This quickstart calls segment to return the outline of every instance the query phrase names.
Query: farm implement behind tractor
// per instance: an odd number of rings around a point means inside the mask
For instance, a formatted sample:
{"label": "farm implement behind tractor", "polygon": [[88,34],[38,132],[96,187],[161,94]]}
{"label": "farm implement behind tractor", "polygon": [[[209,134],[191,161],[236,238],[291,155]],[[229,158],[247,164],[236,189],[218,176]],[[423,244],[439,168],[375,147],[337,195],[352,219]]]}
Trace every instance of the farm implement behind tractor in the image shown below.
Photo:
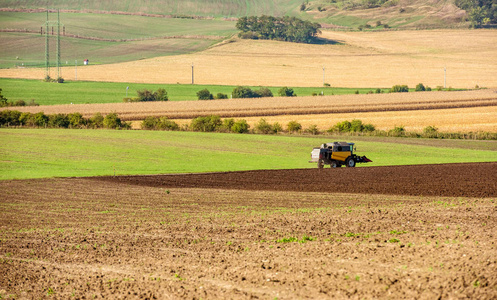
{"label": "farm implement behind tractor", "polygon": [[324,165],[329,165],[333,168],[341,167],[343,164],[347,167],[355,167],[357,163],[362,163],[373,162],[365,156],[358,156],[353,153],[354,149],[354,143],[340,142],[334,142],[332,143],[327,143],[323,144],[318,148],[314,148],[311,153],[311,159],[309,162],[313,163],[317,163],[320,169],[324,167]]}

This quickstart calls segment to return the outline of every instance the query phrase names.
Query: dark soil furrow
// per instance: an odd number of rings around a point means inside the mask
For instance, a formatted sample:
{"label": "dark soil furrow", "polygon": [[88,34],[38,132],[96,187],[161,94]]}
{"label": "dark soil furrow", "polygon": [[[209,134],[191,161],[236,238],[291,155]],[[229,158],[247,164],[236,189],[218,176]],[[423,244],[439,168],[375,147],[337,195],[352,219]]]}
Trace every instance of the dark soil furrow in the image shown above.
{"label": "dark soil furrow", "polygon": [[477,197],[497,197],[497,162],[477,163],[453,164],[399,166],[352,168],[330,169],[322,169],[263,170],[198,174],[138,176],[95,177],[90,180],[97,180],[123,183],[143,186],[173,188],[205,188],[251,190],[350,193],[383,194],[426,196]]}

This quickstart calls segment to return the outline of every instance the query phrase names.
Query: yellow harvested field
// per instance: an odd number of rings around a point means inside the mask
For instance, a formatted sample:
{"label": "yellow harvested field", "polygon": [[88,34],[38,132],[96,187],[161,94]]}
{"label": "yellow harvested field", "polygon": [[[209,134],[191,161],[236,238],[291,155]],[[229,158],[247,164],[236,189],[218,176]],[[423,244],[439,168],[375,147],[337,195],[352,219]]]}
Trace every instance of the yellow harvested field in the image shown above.
{"label": "yellow harvested field", "polygon": [[446,132],[459,132],[480,131],[497,132],[497,91],[492,89],[451,92],[422,92],[383,94],[326,96],[284,98],[282,97],[253,99],[237,99],[202,101],[155,102],[99,104],[66,105],[27,107],[14,107],[10,109],[34,113],[42,111],[47,114],[80,112],[87,118],[98,112],[104,114],[115,112],[124,120],[131,121],[142,120],[148,116],[166,116],[182,124],[189,123],[192,118],[214,114],[220,116],[246,119],[252,126],[263,117],[271,123],[278,122],[284,126],[291,120],[299,121],[305,128],[316,124],[321,130],[325,130],[340,121],[358,119],[374,125],[379,129],[389,129],[401,125],[412,131],[420,131],[427,126],[435,126]]}
{"label": "yellow harvested field", "polygon": [[[478,85],[484,87],[497,87],[497,30],[426,30],[422,31],[347,32],[323,31],[322,37],[339,42],[339,44],[313,45],[271,41],[237,40],[212,47],[202,52],[186,55],[170,56],[110,65],[92,65],[78,68],[78,80],[151,83],[191,83],[191,64],[195,64],[195,83],[203,84],[270,86],[323,86],[323,81],[337,87],[390,87],[397,84],[406,84],[412,88],[420,82],[431,87],[444,86],[444,68],[446,68],[446,87],[472,88]],[[0,77],[40,79],[44,77],[44,69],[2,69],[0,73]],[[75,75],[74,67],[62,68],[62,76],[67,80],[73,80]]]}
{"label": "yellow harvested field", "polygon": [[[422,132],[425,127],[430,126],[434,126],[438,128],[440,132],[497,132],[497,106],[490,107],[479,107],[455,109],[422,110],[414,111],[394,111],[367,113],[351,113],[302,115],[270,116],[264,118],[270,123],[278,122],[285,128],[289,121],[295,120],[301,124],[304,129],[308,128],[312,125],[316,125],[322,131],[327,130],[335,124],[346,120],[351,121],[355,119],[361,120],[365,123],[369,123],[374,125],[376,129],[383,130],[389,130],[397,126],[404,126],[407,131],[418,132]],[[260,117],[251,117],[249,118],[243,118],[253,127],[260,119]],[[182,124],[181,120],[175,120],[180,124]]]}

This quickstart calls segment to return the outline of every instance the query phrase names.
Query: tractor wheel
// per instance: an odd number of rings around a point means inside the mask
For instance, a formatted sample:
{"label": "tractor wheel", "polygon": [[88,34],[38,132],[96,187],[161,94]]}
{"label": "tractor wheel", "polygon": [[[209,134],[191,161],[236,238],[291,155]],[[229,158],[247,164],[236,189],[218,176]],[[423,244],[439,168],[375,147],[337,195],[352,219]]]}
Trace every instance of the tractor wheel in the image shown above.
{"label": "tractor wheel", "polygon": [[318,167],[319,169],[323,169],[324,165],[324,161],[322,160],[318,160]]}
{"label": "tractor wheel", "polygon": [[341,166],[337,163],[339,162],[333,161],[332,160],[331,167],[332,168],[337,168]]}
{"label": "tractor wheel", "polygon": [[346,161],[346,166],[349,167],[355,167],[356,163],[354,159],[351,157],[349,157]]}

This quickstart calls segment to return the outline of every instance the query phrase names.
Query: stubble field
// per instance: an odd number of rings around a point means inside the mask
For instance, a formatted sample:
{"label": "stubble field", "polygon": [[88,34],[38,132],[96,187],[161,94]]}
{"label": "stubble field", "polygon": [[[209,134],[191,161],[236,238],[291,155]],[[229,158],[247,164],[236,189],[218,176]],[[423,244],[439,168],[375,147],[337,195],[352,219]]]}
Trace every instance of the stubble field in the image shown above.
{"label": "stubble field", "polygon": [[[447,71],[446,85],[456,88],[473,88],[477,85],[484,87],[497,87],[495,73],[497,69],[497,59],[495,49],[497,45],[496,30],[425,30],[421,31],[348,32],[323,31],[322,36],[335,44],[313,45],[268,41],[238,40],[227,42],[198,53],[148,59],[118,64],[86,66],[78,69],[78,80],[147,83],[191,83],[191,64],[195,64],[195,83],[202,84],[266,86],[323,86],[323,81],[337,87],[364,87],[369,88],[390,87],[396,84],[406,84],[412,87],[421,82],[431,87],[444,86],[444,67]],[[44,69],[2,69],[0,73],[0,77],[36,79],[44,78]],[[62,76],[67,80],[74,79],[74,67],[62,68]]]}
{"label": "stubble field", "polygon": [[[301,298],[466,298],[491,299],[497,297],[497,247],[495,243],[497,213],[495,177],[496,163],[427,166],[309,170],[286,170],[194,175],[80,178],[1,181],[0,186],[0,273],[0,295],[4,298],[152,298],[168,299],[185,298],[208,299],[231,298],[249,299],[254,298],[288,299]],[[345,183],[341,188],[333,184],[333,177]],[[363,190],[347,189],[352,186],[369,187]],[[312,184],[298,184],[304,178]]]}

